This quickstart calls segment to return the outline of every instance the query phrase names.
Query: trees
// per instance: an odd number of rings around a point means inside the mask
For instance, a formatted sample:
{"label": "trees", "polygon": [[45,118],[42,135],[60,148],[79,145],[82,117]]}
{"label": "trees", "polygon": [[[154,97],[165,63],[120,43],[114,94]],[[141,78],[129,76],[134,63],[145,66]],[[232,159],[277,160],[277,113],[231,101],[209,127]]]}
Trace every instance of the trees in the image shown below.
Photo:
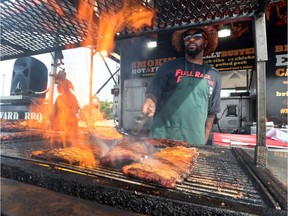
{"label": "trees", "polygon": [[81,120],[85,121],[87,126],[89,127],[93,127],[96,122],[110,119],[113,119],[113,115],[112,102],[108,102],[107,100],[105,101],[100,101],[100,106],[95,106],[95,104],[87,105],[84,106],[82,110],[81,108],[80,115],[80,120]]}
{"label": "trees", "polygon": [[105,119],[113,119],[113,110],[112,106],[113,104],[112,102],[108,102],[106,99],[105,101],[101,101],[100,104],[100,110],[102,114],[103,114]]}

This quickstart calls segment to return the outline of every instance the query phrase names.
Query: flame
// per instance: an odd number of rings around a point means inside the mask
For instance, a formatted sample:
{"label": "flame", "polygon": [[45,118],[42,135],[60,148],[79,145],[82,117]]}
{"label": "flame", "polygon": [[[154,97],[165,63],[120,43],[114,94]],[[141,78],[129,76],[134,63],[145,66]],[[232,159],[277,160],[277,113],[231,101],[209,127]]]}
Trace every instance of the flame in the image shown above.
{"label": "flame", "polygon": [[96,50],[99,51],[105,50],[109,53],[113,52],[114,46],[114,37],[116,33],[120,32],[122,28],[127,27],[131,27],[136,33],[142,26],[150,26],[155,13],[155,11],[148,9],[141,4],[140,3],[136,4],[136,3],[132,4],[127,0],[125,0],[123,8],[118,12],[111,11],[106,14],[100,14],[100,20],[97,39],[97,43]]}
{"label": "flame", "polygon": [[86,41],[83,41],[81,45],[85,47],[86,46],[93,44],[94,39],[93,39],[95,34],[94,29],[94,23],[93,19],[94,11],[94,7],[89,4],[85,1],[81,0],[83,1],[79,1],[78,12],[76,17],[79,21],[87,23],[86,32],[88,33],[85,35],[79,35],[84,38],[86,37]]}
{"label": "flame", "polygon": [[29,112],[26,112],[25,115],[25,119],[28,121],[25,121],[26,126],[31,129],[46,130],[47,130],[48,126],[49,118],[48,112],[49,114],[51,112],[51,108],[49,108],[48,103],[44,102],[44,99],[42,103],[31,104],[29,108]]}
{"label": "flame", "polygon": [[[96,40],[96,51],[99,52],[106,50],[107,53],[111,53],[114,48],[114,38],[117,33],[121,31],[124,27],[128,27],[132,28],[135,32],[139,31],[142,27],[147,26],[151,26],[153,18],[155,14],[155,10],[149,9],[142,4],[140,0],[136,2],[132,2],[131,0],[124,0],[122,9],[119,11],[115,11],[115,9],[111,8],[107,11],[102,11],[98,17],[99,21],[96,29],[94,20],[92,15],[95,15],[94,8],[90,5],[82,1],[79,3],[78,12],[77,18],[88,23],[87,30],[88,31],[87,40],[82,43],[82,45],[94,45]],[[97,5],[97,1],[95,1],[93,5]]]}
{"label": "flame", "polygon": [[[44,136],[50,138],[50,143],[51,151],[47,154],[49,154],[62,159],[73,165],[77,165],[80,167],[86,167],[91,168],[98,166],[100,157],[105,155],[108,152],[109,148],[106,143],[110,141],[113,137],[113,140],[122,138],[122,135],[112,127],[106,127],[104,128],[93,125],[90,129],[86,128],[85,131],[77,128],[79,124],[75,125],[75,121],[71,121],[72,117],[70,111],[78,107],[71,106],[66,108],[66,105],[71,105],[71,98],[67,97],[63,97],[63,93],[58,95],[58,99],[61,98],[60,102],[57,102],[62,111],[58,111],[56,116],[55,113],[56,103],[50,107],[47,102],[41,104],[39,103],[30,106],[30,111],[26,113],[27,121],[20,124],[34,130],[36,132],[42,131]],[[37,150],[33,153],[37,155]],[[41,154],[46,152],[40,151]],[[102,113],[100,117],[103,118]],[[74,164],[76,160],[77,164]],[[100,110],[96,109],[100,112]],[[101,140],[105,140],[105,142]]]}

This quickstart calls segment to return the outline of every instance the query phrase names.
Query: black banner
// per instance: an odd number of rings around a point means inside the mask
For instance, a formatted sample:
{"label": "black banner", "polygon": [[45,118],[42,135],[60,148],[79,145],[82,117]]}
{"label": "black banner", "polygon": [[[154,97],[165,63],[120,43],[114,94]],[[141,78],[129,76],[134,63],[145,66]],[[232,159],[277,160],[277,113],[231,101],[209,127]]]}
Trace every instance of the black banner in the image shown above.
{"label": "black banner", "polygon": [[[131,39],[122,40],[121,55],[121,72],[124,79],[129,79],[153,77],[160,66],[167,61],[169,61],[184,55],[176,52],[172,46],[171,39],[173,32],[159,33],[157,36],[153,35],[144,36]],[[204,57],[204,59],[207,63],[221,71],[252,69],[255,61],[255,54],[252,30],[252,23],[250,19],[249,21],[235,22],[231,24],[225,24],[225,28],[231,29],[232,33],[230,37],[219,38],[219,43],[216,51],[209,56]],[[146,44],[151,41],[157,41],[157,48],[148,48]],[[215,26],[216,29],[223,28],[223,26]]]}
{"label": "black banner", "polygon": [[235,22],[228,24],[221,24],[214,27],[219,30],[222,29],[228,29],[231,31],[231,35],[228,37],[220,37],[218,46],[216,50],[212,55],[204,57],[205,61],[212,66],[216,68],[220,71],[226,71],[239,70],[252,69],[254,65],[255,59],[254,41],[253,39],[252,24],[251,20]]}
{"label": "black banner", "polygon": [[288,52],[287,37],[287,2],[285,1],[274,3],[269,5],[266,14],[267,23],[266,21],[267,30],[268,52],[268,61],[266,65],[266,101],[267,119],[274,122],[274,124],[283,125],[287,125],[288,111],[287,102],[288,104],[288,68],[287,70],[288,62],[288,57],[287,50]]}

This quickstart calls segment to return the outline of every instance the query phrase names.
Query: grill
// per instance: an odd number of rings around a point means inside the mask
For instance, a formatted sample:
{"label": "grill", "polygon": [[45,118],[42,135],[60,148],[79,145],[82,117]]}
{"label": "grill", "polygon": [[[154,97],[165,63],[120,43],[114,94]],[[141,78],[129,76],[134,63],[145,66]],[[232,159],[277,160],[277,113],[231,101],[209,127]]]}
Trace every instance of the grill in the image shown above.
{"label": "grill", "polygon": [[[155,185],[131,178],[126,177],[118,170],[101,167],[91,169],[87,169],[65,164],[47,162],[29,158],[30,153],[35,150],[47,149],[50,146],[47,140],[15,140],[1,143],[1,173],[2,177],[10,178],[23,182],[47,188],[51,190],[63,193],[115,207],[123,208],[135,212],[144,214],[155,215],[240,215],[254,214],[261,215],[286,215],[286,212],[280,209],[287,209],[287,205],[283,204],[272,194],[268,190],[261,182],[248,166],[241,155],[241,151],[234,149],[217,148],[209,146],[199,147],[199,151],[200,155],[197,161],[197,164],[191,175],[181,184],[177,184],[176,189],[165,189]],[[270,183],[274,180],[270,178]]]}

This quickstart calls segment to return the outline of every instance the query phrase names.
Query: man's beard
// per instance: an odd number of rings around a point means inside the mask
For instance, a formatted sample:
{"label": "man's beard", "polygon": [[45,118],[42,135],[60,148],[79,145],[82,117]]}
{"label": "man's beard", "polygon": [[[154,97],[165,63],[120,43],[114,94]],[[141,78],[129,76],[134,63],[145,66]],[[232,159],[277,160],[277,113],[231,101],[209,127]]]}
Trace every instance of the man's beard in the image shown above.
{"label": "man's beard", "polygon": [[199,47],[198,44],[194,43],[194,44],[196,48],[192,50],[188,49],[190,48],[185,47],[185,53],[189,56],[193,57],[197,55],[203,51],[204,49],[204,43],[202,43]]}

